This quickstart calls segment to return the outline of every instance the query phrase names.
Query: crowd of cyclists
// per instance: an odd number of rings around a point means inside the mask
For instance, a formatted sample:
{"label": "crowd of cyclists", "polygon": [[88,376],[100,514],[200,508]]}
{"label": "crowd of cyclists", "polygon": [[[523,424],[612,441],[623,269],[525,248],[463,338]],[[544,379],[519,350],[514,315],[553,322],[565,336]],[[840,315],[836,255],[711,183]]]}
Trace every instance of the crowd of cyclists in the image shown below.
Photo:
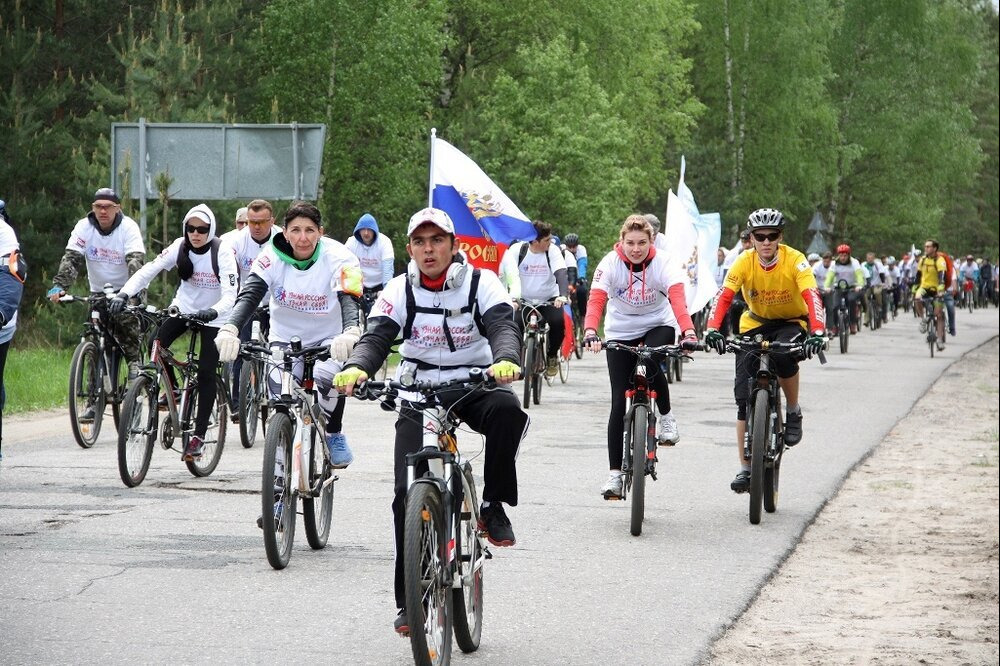
{"label": "crowd of cyclists", "polygon": [[[394,247],[370,213],[363,214],[345,243],[326,237],[321,211],[311,203],[293,202],[277,221],[273,204],[258,198],[237,211],[235,229],[221,235],[214,212],[204,203],[192,207],[181,220],[181,235],[149,262],[137,223],[122,212],[118,193],[104,187],[95,193],[89,213],[75,224],[47,297],[57,303],[85,270],[91,294],[113,290],[104,313],[127,362],[130,381],[141,371],[140,332],[131,307],[143,301],[146,288],[159,273],[176,269],[180,282],[169,305],[187,319],[165,318],[152,335],[165,347],[191,328],[200,337],[197,416],[182,458],[197,461],[217,391],[216,364],[232,364],[231,414],[240,419],[236,406],[241,346],[250,339],[250,321],[266,307],[269,320],[267,344],[278,350],[295,343],[328,346],[330,356],[313,368],[327,424],[325,439],[329,464],[342,470],[355,460],[343,429],[346,397],[355,394],[393,353],[398,354],[397,379],[444,381],[480,370],[497,380],[498,390],[444,398],[470,429],[485,436],[480,532],[495,546],[512,546],[517,542],[504,506],[518,505],[517,454],[530,422],[509,386],[523,375],[524,303],[542,312],[552,338],[544,374],[554,376],[564,338],[582,330],[580,345],[591,352],[606,351],[609,399],[607,426],[608,476],[599,492],[605,500],[622,497],[622,423],[634,356],[604,347],[609,340],[628,345],[678,344],[689,353],[703,345],[723,354],[730,335],[761,335],[765,340],[801,343],[802,355],[778,358],[774,369],[785,398],[785,444],[801,442],[804,418],[798,397],[800,362],[823,350],[833,330],[825,314],[847,299],[852,335],[873,316],[885,321],[899,308],[920,307],[923,297],[932,296],[955,336],[954,302],[997,303],[997,267],[971,255],[952,263],[933,240],[899,259],[868,252],[860,262],[846,243],[831,253],[805,255],[783,242],[787,221],[779,210],[764,208],[750,213],[736,249],[718,251],[717,294],[708,309],[704,335],[700,340],[685,300],[686,272],[670,255],[655,215],[630,214],[621,224],[616,245],[599,259],[591,277],[587,249],[573,232],[560,242],[547,222],[534,222],[535,239],[512,243],[495,272],[473,267],[460,249],[453,220],[442,210],[427,207],[413,214],[406,227],[407,269],[394,276]],[[395,428],[393,514],[396,543],[400,544],[407,479],[405,457],[421,446],[421,415],[404,399]],[[738,494],[748,490],[750,463],[744,454],[749,379],[757,371],[753,356],[736,354],[733,379],[739,471],[729,486]],[[664,368],[651,360],[645,369],[655,391],[657,442],[665,447],[681,441]],[[401,547],[395,550],[396,632],[407,635]],[[1,204],[0,239],[7,259],[6,211]],[[0,326],[6,327],[12,315],[0,307]],[[860,307],[871,297],[874,308]]]}

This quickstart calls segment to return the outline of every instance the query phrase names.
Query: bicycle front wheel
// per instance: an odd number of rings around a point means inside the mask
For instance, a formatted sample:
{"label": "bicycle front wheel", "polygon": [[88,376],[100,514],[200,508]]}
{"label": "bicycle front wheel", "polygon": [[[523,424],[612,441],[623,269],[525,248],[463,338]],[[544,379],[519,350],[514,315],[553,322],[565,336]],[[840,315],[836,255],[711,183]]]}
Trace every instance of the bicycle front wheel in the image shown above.
{"label": "bicycle front wheel", "polygon": [[[227,383],[217,376],[217,393],[214,406],[211,413],[203,441],[204,446],[202,456],[196,460],[184,461],[191,474],[197,477],[209,476],[216,468],[220,460],[224,446],[228,417]],[[186,411],[181,421],[186,424],[188,429],[192,428],[197,414],[199,398],[199,391],[195,387],[191,392],[191,398],[188,403]],[[182,439],[186,451],[188,438],[192,435],[187,429]]]}
{"label": "bicycle front wheel", "polygon": [[127,487],[135,487],[142,483],[148,471],[158,426],[158,384],[155,379],[146,375],[140,375],[133,383],[122,403],[122,413],[119,426],[117,454],[120,477]]}
{"label": "bicycle front wheel", "polygon": [[86,449],[93,446],[99,435],[107,397],[104,390],[100,356],[97,346],[91,340],[84,340],[76,347],[71,361],[70,372],[69,394],[68,398],[71,427],[74,437],[79,446]]}
{"label": "bicycle front wheel", "polygon": [[258,382],[263,380],[259,375],[259,368],[257,362],[248,361],[243,364],[239,379],[238,398],[240,442],[243,448],[251,448],[255,442],[259,421]]}
{"label": "bicycle front wheel", "polygon": [[[482,545],[477,535],[477,517],[474,497],[470,497],[468,490],[463,498],[458,535],[458,555],[460,565],[455,575],[462,575],[462,587],[453,589],[454,627],[455,639],[463,653],[469,653],[478,650],[481,637],[483,614],[483,570],[484,558]],[[465,487],[469,489],[475,489],[471,468],[462,470]]]}
{"label": "bicycle front wheel", "polygon": [[570,360],[571,356],[564,356],[560,351],[559,356],[559,374],[561,383],[565,384],[568,380]]}
{"label": "bicycle front wheel", "polygon": [[678,357],[673,357],[674,369],[674,374],[676,382],[682,382],[682,377],[683,359]]}
{"label": "bicycle front wheel", "polygon": [[765,450],[767,446],[769,425],[769,396],[766,390],[757,390],[754,396],[752,420],[750,497],[749,518],[751,524],[759,524],[761,518],[764,478]]}
{"label": "bicycle front wheel", "polygon": [[316,428],[310,428],[311,436],[310,449],[312,453],[309,464],[310,468],[308,474],[310,489],[320,488],[317,497],[302,497],[304,527],[308,543],[312,549],[323,549],[327,543],[332,520],[332,507],[334,496],[334,485],[335,477],[324,453],[325,443]]}
{"label": "bicycle front wheel", "polygon": [[524,370],[523,405],[524,409],[529,409],[532,390],[535,379],[535,369],[536,341],[534,337],[530,337],[525,341],[524,362],[523,366]]}
{"label": "bicycle front wheel", "polygon": [[627,424],[627,436],[631,451],[632,482],[630,531],[633,536],[640,536],[644,517],[644,497],[646,461],[647,457],[647,438],[649,415],[648,408],[644,405],[638,405],[633,410],[631,417],[631,422]]}
{"label": "bicycle front wheel", "polygon": [[841,311],[838,315],[838,331],[840,347],[840,351],[842,354],[848,352],[849,340],[849,318],[847,314]]}
{"label": "bicycle front wheel", "polygon": [[261,524],[264,535],[264,543],[267,559],[272,567],[279,570],[285,568],[289,561],[294,538],[296,507],[296,496],[292,491],[292,447],[293,427],[289,416],[283,412],[272,415],[270,427],[265,437],[262,467],[261,498],[262,513]]}
{"label": "bicycle front wheel", "polygon": [[113,420],[116,428],[120,425],[121,406],[128,388],[128,364],[121,353],[116,347],[107,355],[108,365],[107,370],[111,380],[111,393],[107,399],[111,403]]}
{"label": "bicycle front wheel", "polygon": [[406,499],[403,546],[404,586],[412,654],[416,664],[446,664],[450,662],[452,623],[452,590],[444,584],[447,559],[444,517],[438,489],[428,483],[417,483],[410,488]]}

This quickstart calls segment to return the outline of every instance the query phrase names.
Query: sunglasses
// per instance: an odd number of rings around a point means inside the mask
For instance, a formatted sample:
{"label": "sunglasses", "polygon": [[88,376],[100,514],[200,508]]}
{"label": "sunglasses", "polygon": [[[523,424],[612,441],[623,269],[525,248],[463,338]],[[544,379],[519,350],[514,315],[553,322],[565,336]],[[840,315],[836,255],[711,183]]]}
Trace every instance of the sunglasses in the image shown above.
{"label": "sunglasses", "polygon": [[768,234],[754,232],[752,235],[759,242],[772,242],[777,240],[780,236],[780,232],[775,232]]}
{"label": "sunglasses", "polygon": [[205,227],[189,225],[185,225],[185,231],[188,233],[195,233],[203,235],[207,235],[210,231],[210,227],[206,226]]}
{"label": "sunglasses", "polygon": [[271,221],[271,217],[259,220],[249,219],[242,221],[245,223],[254,226],[262,226],[267,224]]}

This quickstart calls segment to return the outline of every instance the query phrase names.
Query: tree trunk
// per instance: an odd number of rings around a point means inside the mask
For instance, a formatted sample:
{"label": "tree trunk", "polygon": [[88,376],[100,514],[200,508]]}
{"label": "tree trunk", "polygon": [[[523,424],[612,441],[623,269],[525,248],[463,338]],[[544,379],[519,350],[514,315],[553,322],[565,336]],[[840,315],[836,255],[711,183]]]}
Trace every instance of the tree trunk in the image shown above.
{"label": "tree trunk", "polygon": [[733,155],[733,168],[731,174],[730,185],[731,191],[735,194],[737,187],[737,166],[734,126],[733,77],[733,68],[731,44],[730,17],[730,0],[725,0],[723,22],[724,46],[726,107],[727,111],[726,126],[726,141]]}

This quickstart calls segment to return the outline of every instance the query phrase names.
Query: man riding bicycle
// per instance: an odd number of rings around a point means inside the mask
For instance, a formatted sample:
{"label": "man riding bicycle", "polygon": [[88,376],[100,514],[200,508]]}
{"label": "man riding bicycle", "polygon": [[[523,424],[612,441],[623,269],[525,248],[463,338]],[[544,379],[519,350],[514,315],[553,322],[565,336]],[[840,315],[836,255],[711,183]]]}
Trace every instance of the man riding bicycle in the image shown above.
{"label": "man riding bicycle", "polygon": [[394,268],[394,248],[389,238],[380,232],[377,222],[371,214],[365,213],[359,219],[353,231],[353,235],[345,241],[345,245],[359,260],[363,276],[363,294],[361,306],[366,318],[379,293],[393,276]]}
{"label": "man riding bicycle", "polygon": [[[117,292],[131,276],[141,268],[145,260],[145,247],[138,223],[122,213],[118,195],[110,188],[101,188],[95,192],[91,211],[74,226],[51,288],[46,295],[53,302],[57,302],[73,284],[82,268],[86,268],[91,295],[100,294],[107,283]],[[130,381],[137,376],[140,362],[140,326],[134,314],[122,311],[106,320],[128,363]],[[106,307],[105,302],[98,302],[97,307],[103,311]]]}
{"label": "man riding bicycle", "polygon": [[937,349],[941,352],[945,347],[945,320],[943,314],[946,275],[948,270],[947,263],[939,253],[939,245],[936,240],[928,239],[924,246],[924,253],[917,262],[913,290],[916,313],[920,321],[920,333],[927,333],[927,324],[924,318],[924,307],[923,298],[934,298],[934,311],[937,318]]}
{"label": "man riding bicycle", "polygon": [[[467,377],[471,368],[485,369],[500,384],[509,384],[519,377],[520,338],[506,291],[494,273],[472,268],[458,249],[453,221],[444,211],[429,207],[414,214],[409,221],[407,251],[411,258],[406,273],[390,280],[374,305],[367,329],[341,372],[334,377],[336,387],[349,395],[381,366],[397,337],[403,338],[399,351],[402,361],[396,375],[411,374],[415,380],[443,381]],[[485,435],[483,502],[479,527],[492,545],[513,546],[516,539],[502,504],[517,505],[518,499],[515,459],[529,420],[512,391],[504,389],[464,395],[444,395],[440,397],[472,430]],[[409,634],[405,604],[403,556],[403,522],[407,485],[405,455],[419,451],[422,445],[421,414],[404,399],[396,422],[393,513],[395,532],[395,599],[399,612],[394,623],[396,633]]]}
{"label": "man riding bicycle", "polygon": [[[833,294],[829,301],[834,311],[840,304],[840,300],[846,297],[849,314],[850,334],[856,334],[858,329],[858,302],[865,284],[864,273],[859,262],[851,256],[851,246],[846,244],[842,244],[837,247],[837,257],[833,264],[832,269],[827,272],[824,286],[826,291]],[[833,293],[833,288],[842,280],[846,281],[849,291],[845,294],[839,294]],[[835,335],[839,332],[833,329]]]}
{"label": "man riding bicycle", "polygon": [[[803,341],[807,358],[825,347],[825,313],[812,271],[805,257],[801,252],[781,243],[785,221],[779,210],[764,208],[749,214],[747,226],[751,233],[753,250],[740,255],[727,275],[725,283],[716,296],[712,305],[705,343],[724,354],[726,341],[719,330],[735,294],[742,291],[748,307],[739,321],[739,330],[744,335],[762,334],[769,341],[792,342]],[[757,360],[748,354],[737,353],[734,392],[737,405],[737,447],[741,469],[729,486],[736,493],[746,492],[750,485],[750,461],[743,457],[750,381],[757,369]],[[802,415],[799,403],[799,378],[798,359],[788,355],[774,355],[773,365],[786,401],[784,440],[788,446],[795,446],[802,438]]]}

